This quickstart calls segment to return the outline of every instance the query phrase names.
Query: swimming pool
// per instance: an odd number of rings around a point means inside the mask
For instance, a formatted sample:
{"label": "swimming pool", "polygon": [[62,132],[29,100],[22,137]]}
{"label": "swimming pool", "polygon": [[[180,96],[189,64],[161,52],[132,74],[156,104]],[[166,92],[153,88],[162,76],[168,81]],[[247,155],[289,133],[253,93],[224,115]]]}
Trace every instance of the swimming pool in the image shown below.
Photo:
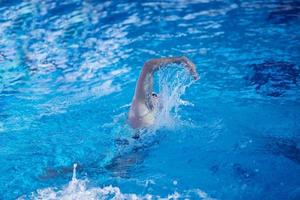
{"label": "swimming pool", "polygon": [[[113,199],[147,198],[228,199],[300,199],[300,50],[300,6],[298,1],[224,0],[109,1],[75,0],[55,1],[51,0],[9,1],[0,1],[0,182],[0,199]],[[179,70],[175,72],[162,72],[157,78],[157,89],[167,96],[171,91],[163,90],[164,86],[180,89],[178,98],[170,97],[165,100],[173,103],[157,124],[158,128],[151,131],[138,141],[131,139],[130,129],[126,126],[126,116],[134,91],[136,81],[144,62],[149,58],[184,55],[194,61],[201,78],[189,85]]]}

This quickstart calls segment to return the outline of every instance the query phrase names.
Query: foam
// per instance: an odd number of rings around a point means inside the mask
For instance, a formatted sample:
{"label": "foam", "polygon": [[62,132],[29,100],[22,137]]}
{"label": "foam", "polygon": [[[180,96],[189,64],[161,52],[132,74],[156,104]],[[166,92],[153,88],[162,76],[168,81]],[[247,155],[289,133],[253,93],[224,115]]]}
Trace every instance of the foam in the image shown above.
{"label": "foam", "polygon": [[193,199],[214,200],[205,192],[199,189],[195,189],[187,191],[180,193],[175,191],[171,194],[167,195],[166,197],[162,197],[157,195],[147,194],[143,195],[132,193],[122,193],[121,188],[112,185],[101,187],[88,187],[88,179],[82,180],[76,178],[76,170],[77,164],[74,164],[72,180],[65,186],[59,189],[52,187],[41,189],[39,189],[35,192],[31,193],[31,195],[19,197],[18,200],[23,200],[27,199],[36,200],[148,200],[157,199],[161,200],[182,199]]}
{"label": "foam", "polygon": [[155,128],[175,128],[181,124],[182,120],[180,119],[179,108],[181,105],[187,106],[187,105],[191,106],[194,105],[186,101],[182,100],[181,98],[185,93],[186,89],[194,82],[190,74],[180,65],[173,64],[168,67],[163,69],[160,69],[157,74],[158,74],[159,103],[159,107],[160,107],[159,111],[156,116]]}

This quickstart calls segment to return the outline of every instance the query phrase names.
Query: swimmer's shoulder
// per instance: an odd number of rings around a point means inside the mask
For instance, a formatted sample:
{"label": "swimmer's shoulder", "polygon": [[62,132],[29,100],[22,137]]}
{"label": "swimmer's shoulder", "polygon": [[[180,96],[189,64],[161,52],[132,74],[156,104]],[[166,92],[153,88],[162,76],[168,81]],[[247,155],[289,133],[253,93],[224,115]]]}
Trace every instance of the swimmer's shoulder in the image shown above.
{"label": "swimmer's shoulder", "polygon": [[131,106],[128,117],[130,124],[133,128],[136,128],[149,126],[154,123],[155,115],[155,111],[148,108],[146,104],[144,103],[133,101],[134,106]]}

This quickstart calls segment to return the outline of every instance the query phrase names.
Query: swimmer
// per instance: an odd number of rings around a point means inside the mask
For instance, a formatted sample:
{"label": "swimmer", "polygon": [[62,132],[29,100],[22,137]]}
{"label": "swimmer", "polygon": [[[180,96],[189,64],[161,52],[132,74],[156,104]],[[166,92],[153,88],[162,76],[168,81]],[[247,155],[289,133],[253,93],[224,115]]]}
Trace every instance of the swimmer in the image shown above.
{"label": "swimmer", "polygon": [[153,92],[153,77],[154,73],[161,68],[165,67],[169,64],[180,64],[184,66],[188,70],[196,81],[199,77],[195,68],[195,64],[191,62],[188,58],[184,57],[172,57],[166,58],[154,59],[146,62],[144,65],[136,85],[135,92],[131,105],[128,117],[128,120],[131,127],[135,129],[148,127],[154,124],[155,116],[157,109],[158,99],[158,95]]}

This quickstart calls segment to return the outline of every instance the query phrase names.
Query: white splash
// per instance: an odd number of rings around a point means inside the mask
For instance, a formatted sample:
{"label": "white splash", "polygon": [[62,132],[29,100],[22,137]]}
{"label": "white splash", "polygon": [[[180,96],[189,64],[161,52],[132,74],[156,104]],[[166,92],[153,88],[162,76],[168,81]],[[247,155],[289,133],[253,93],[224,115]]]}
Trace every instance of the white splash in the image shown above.
{"label": "white splash", "polygon": [[[109,199],[113,200],[138,199],[142,199],[138,195],[134,194],[122,194],[118,187],[109,186],[105,186],[102,188],[95,187],[87,188],[88,180],[81,180],[76,178],[76,170],[77,164],[74,164],[73,169],[73,176],[71,181],[65,186],[60,190],[55,189],[57,188],[51,188],[40,189],[36,191],[38,192],[33,193],[28,197],[24,196],[17,199],[22,200],[28,199],[37,200],[104,200]],[[146,199],[150,199],[146,195]]]}
{"label": "white splash", "polygon": [[77,164],[76,162],[73,166],[73,172],[72,181],[76,181],[77,180],[76,177],[76,172]]}
{"label": "white splash", "polygon": [[216,200],[211,198],[207,193],[199,189],[195,189],[186,191],[180,193],[176,191],[170,194],[165,197],[160,197],[162,196],[148,194],[142,195],[131,193],[127,194],[121,192],[120,188],[111,185],[102,187],[88,187],[88,180],[81,180],[76,178],[76,170],[77,164],[74,164],[72,180],[65,186],[61,189],[53,188],[51,187],[43,189],[40,189],[28,196],[23,196],[18,198],[18,200],[23,200],[27,199],[36,200],[150,200],[154,199],[161,200],[170,200],[185,199]]}
{"label": "white splash", "polygon": [[170,65],[170,67],[162,69],[158,71],[158,78],[159,100],[159,111],[156,116],[155,128],[162,128],[160,127],[172,128],[176,127],[176,125],[180,124],[180,116],[178,112],[180,106],[185,105],[193,105],[187,101],[183,101],[181,98],[185,93],[186,89],[194,82],[191,76],[182,66],[174,65]]}

